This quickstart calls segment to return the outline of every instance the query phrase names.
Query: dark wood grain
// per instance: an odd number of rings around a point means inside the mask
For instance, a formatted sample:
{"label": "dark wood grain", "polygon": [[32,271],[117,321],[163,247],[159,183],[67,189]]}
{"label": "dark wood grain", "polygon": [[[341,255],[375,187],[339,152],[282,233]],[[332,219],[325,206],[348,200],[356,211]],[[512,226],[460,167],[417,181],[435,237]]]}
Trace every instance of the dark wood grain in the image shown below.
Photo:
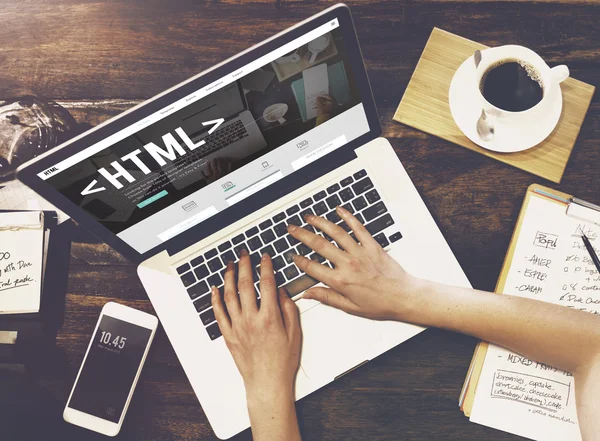
{"label": "dark wood grain", "polygon": [[[600,26],[600,4],[586,1],[541,2],[407,1],[350,1],[356,26],[384,130],[475,288],[493,290],[527,186],[535,181],[600,203],[600,100],[595,96],[561,185],[556,186],[524,172],[397,123],[391,119],[432,28],[436,26],[491,46],[512,43],[527,45],[541,54],[551,64],[566,63],[573,77],[598,86],[600,82]],[[4,0],[0,12],[0,67],[3,75],[10,76],[67,107],[79,121],[95,125],[332,4],[312,1],[267,1],[259,2],[174,0],[157,1]],[[517,437],[469,423],[459,410],[457,400],[476,341],[472,338],[436,330],[429,330],[298,403],[298,411],[305,440],[513,440]],[[147,311],[153,310],[130,262],[82,230],[73,246],[64,324],[58,334],[58,344],[68,355],[68,372],[63,379],[46,379],[46,385],[63,401],[69,390],[101,308],[106,301],[116,300]],[[159,330],[119,440],[216,440],[163,330]],[[96,439],[91,433],[80,431],[77,440]],[[250,440],[248,430],[235,439]],[[56,438],[40,432],[39,440]]]}

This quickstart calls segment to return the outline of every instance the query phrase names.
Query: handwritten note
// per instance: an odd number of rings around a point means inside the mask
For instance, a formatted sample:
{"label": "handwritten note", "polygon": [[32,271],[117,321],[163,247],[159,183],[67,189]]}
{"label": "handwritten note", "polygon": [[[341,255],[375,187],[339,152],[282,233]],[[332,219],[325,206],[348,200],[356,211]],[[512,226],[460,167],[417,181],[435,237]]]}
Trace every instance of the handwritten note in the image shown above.
{"label": "handwritten note", "polygon": [[306,110],[307,119],[311,119],[317,117],[317,97],[320,96],[329,94],[329,83],[327,65],[325,63],[306,69],[302,72],[304,81]]}
{"label": "handwritten note", "polygon": [[[565,206],[539,196],[532,196],[529,202],[503,291],[508,294],[541,300],[600,315],[600,276],[581,240],[581,232],[587,234],[596,249],[600,249],[600,227],[565,215]],[[471,415],[471,421],[536,440],[581,440],[576,412],[574,380],[571,374],[511,352],[490,344],[481,374]]]}
{"label": "handwritten note", "polygon": [[43,252],[43,213],[38,212],[6,213],[0,213],[0,314],[22,313],[35,312],[39,311],[40,305]]}

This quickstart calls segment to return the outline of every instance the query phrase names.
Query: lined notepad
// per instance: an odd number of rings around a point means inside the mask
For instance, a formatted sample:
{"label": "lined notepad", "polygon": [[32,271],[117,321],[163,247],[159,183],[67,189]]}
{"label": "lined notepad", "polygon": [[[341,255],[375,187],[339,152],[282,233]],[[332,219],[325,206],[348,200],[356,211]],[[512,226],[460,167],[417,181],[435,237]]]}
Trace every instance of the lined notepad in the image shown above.
{"label": "lined notepad", "polygon": [[31,313],[40,311],[44,253],[44,213],[39,211],[17,212],[0,213],[0,314]]}
{"label": "lined notepad", "polygon": [[[600,226],[594,223],[595,212],[580,213],[579,218],[567,214],[567,203],[559,201],[535,190],[530,192],[526,200],[498,288],[498,292],[545,301],[600,315],[600,276],[581,240],[581,233],[587,234],[596,250],[600,250]],[[472,398],[472,407],[465,405],[465,412],[470,414],[471,421],[536,440],[576,441],[581,439],[577,418],[574,380],[571,374],[496,346],[489,344],[482,363],[480,353],[474,357],[474,364],[479,365],[466,384]]]}

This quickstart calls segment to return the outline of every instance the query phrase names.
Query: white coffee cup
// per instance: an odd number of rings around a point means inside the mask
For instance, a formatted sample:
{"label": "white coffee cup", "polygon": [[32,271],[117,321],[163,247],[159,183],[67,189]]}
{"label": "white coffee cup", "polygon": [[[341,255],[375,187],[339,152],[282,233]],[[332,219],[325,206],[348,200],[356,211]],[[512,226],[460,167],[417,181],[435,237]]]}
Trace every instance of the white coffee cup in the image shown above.
{"label": "white coffee cup", "polygon": [[[560,83],[569,77],[569,69],[565,64],[550,68],[539,55],[532,50],[518,45],[506,45],[487,49],[481,52],[481,60],[476,69],[476,80],[475,85],[483,112],[482,117],[486,119],[486,123],[493,126],[493,131],[497,130],[496,123],[501,121],[503,124],[524,126],[535,124],[537,120],[549,114],[552,107],[558,104],[555,98],[554,88],[560,87]],[[486,100],[482,92],[482,83],[483,77],[493,66],[501,64],[502,60],[521,62],[533,68],[542,86],[543,92],[542,99],[534,106],[526,110],[514,112],[498,108]]]}
{"label": "white coffee cup", "polygon": [[266,121],[270,123],[278,122],[282,125],[286,120],[282,117],[288,112],[288,105],[284,103],[277,103],[267,107],[263,112],[263,116]]}
{"label": "white coffee cup", "polygon": [[313,64],[315,61],[319,53],[323,51],[329,46],[330,42],[330,38],[328,34],[325,34],[311,41],[308,45],[308,49],[311,53],[311,56],[309,60],[309,64]]}

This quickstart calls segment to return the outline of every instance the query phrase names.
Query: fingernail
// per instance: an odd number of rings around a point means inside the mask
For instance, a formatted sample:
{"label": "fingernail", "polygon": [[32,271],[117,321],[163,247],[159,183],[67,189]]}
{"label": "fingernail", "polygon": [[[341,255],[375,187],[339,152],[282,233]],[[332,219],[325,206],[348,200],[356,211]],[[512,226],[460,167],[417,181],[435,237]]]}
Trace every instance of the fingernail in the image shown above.
{"label": "fingernail", "polygon": [[340,215],[345,215],[349,213],[348,210],[347,210],[341,206],[337,206],[336,209]]}
{"label": "fingernail", "polygon": [[312,221],[315,217],[314,215],[310,214],[306,214],[304,218],[308,222]]}
{"label": "fingernail", "polygon": [[211,292],[212,296],[216,296],[218,291],[217,290],[216,286],[212,285],[214,286],[211,286]]}
{"label": "fingernail", "polygon": [[269,256],[268,253],[265,253],[263,254],[261,259],[264,260],[266,260],[268,257]]}
{"label": "fingernail", "polygon": [[300,255],[296,254],[295,253],[292,257],[294,261],[298,259],[299,257],[300,259]]}
{"label": "fingernail", "polygon": [[248,250],[246,250],[245,248],[240,251],[241,256],[248,256]]}
{"label": "fingernail", "polygon": [[287,228],[289,229],[287,230],[291,232],[296,230],[297,228],[297,226],[293,224],[288,224]]}

